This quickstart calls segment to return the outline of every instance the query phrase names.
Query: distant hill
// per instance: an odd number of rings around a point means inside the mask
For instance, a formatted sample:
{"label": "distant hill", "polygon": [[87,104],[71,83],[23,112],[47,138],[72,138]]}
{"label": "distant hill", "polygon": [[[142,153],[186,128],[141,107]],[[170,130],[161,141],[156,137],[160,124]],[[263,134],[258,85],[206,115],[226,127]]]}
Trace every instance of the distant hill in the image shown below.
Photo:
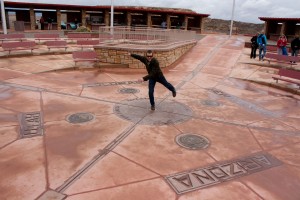
{"label": "distant hill", "polygon": [[[229,20],[215,19],[209,18],[205,18],[204,21],[204,32],[207,33],[225,33],[226,35],[228,32],[229,34],[231,21]],[[252,35],[257,33],[258,32],[262,31],[264,27],[264,23],[258,24],[250,23],[235,21],[233,23],[233,29],[232,34],[239,34]]]}

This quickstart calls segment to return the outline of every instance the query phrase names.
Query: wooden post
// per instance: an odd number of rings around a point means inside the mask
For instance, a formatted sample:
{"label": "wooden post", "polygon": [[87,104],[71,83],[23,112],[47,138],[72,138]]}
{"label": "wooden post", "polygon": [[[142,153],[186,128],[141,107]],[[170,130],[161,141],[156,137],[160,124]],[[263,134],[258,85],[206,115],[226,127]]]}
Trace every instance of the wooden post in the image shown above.
{"label": "wooden post", "polygon": [[59,9],[56,11],[57,15],[57,30],[61,30],[61,11]]}
{"label": "wooden post", "polygon": [[86,11],[87,10],[83,9],[81,11],[81,26],[85,26],[86,27],[87,26],[86,19]]}
{"label": "wooden post", "polygon": [[152,26],[152,15],[149,13],[147,13],[147,27],[151,28]]}
{"label": "wooden post", "polygon": [[30,7],[30,26],[31,24],[30,28],[31,30],[35,30],[36,22],[35,14],[34,11],[33,7]]}
{"label": "wooden post", "polygon": [[131,12],[127,12],[127,26],[129,26],[130,28],[132,19],[131,16]]}
{"label": "wooden post", "polygon": [[167,15],[167,29],[170,29],[171,27],[171,22],[170,15]]}

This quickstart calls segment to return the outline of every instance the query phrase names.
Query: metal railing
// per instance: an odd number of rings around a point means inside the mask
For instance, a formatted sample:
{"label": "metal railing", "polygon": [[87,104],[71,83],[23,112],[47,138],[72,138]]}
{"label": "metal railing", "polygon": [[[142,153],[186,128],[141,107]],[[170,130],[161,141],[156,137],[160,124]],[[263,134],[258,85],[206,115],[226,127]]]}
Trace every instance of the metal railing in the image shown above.
{"label": "metal railing", "polygon": [[99,27],[99,37],[100,41],[105,42],[112,42],[133,43],[137,43],[137,42],[145,44],[166,43],[170,43],[187,41],[196,40],[196,31],[191,31],[176,29],[162,29],[156,28],[134,27],[123,27],[117,26],[119,27]]}

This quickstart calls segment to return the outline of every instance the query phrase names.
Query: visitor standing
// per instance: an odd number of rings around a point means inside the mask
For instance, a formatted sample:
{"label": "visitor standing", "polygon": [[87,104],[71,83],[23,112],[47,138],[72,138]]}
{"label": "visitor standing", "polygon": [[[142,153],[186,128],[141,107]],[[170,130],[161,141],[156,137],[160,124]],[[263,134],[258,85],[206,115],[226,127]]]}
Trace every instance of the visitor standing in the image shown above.
{"label": "visitor standing", "polygon": [[48,30],[52,30],[52,25],[53,21],[52,18],[48,17],[47,20],[48,26]]}
{"label": "visitor standing", "polygon": [[40,21],[39,19],[41,26],[41,30],[44,30],[44,25],[45,21],[42,15],[40,19]]}
{"label": "visitor standing", "polygon": [[298,56],[298,55],[300,48],[300,42],[299,35],[296,35],[294,39],[292,40],[291,44],[291,48],[292,52],[291,55],[294,56]]}
{"label": "visitor standing", "polygon": [[257,38],[258,34],[254,35],[251,39],[251,50],[250,59],[253,59],[251,58],[255,59],[256,57],[256,52],[258,47]]}
{"label": "visitor standing", "polygon": [[265,32],[262,32],[258,35],[257,40],[257,41],[259,49],[259,60],[262,61],[263,61],[266,53],[267,39],[264,33]]}
{"label": "visitor standing", "polygon": [[74,23],[76,27],[76,30],[79,26],[77,18],[75,18]]}
{"label": "visitor standing", "polygon": [[278,40],[277,42],[278,54],[281,55],[288,55],[286,47],[287,43],[287,39],[285,35],[281,35]]}
{"label": "visitor standing", "polygon": [[166,21],[164,21],[161,23],[161,27],[164,29],[168,28],[167,27],[167,25]]}

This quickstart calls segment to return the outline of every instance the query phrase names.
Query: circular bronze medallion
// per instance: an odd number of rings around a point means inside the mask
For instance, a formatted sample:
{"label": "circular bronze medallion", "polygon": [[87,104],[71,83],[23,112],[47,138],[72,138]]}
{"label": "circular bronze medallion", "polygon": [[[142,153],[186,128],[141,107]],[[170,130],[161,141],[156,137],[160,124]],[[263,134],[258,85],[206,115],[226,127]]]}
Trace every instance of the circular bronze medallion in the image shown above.
{"label": "circular bronze medallion", "polygon": [[205,137],[200,135],[192,134],[181,134],[177,136],[176,137],[175,139],[177,144],[185,148],[193,150],[199,150],[204,149],[208,147],[210,143],[208,139]]}
{"label": "circular bronze medallion", "polygon": [[67,121],[71,123],[76,124],[85,123],[94,119],[94,115],[90,113],[77,113],[70,115],[67,117]]}
{"label": "circular bronze medallion", "polygon": [[120,93],[127,94],[132,94],[137,93],[140,91],[138,89],[132,88],[123,88],[119,90]]}

